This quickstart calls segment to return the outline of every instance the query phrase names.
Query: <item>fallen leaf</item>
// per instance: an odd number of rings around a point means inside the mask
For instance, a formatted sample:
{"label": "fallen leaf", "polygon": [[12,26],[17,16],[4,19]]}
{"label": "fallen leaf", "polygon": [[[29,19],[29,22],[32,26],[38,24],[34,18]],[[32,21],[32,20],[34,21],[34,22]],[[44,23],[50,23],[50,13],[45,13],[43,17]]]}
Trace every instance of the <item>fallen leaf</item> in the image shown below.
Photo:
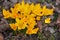
{"label": "fallen leaf", "polygon": [[58,30],[60,33],[60,15],[59,13],[57,21]]}
{"label": "fallen leaf", "polygon": [[0,32],[0,40],[4,40],[3,36]]}
{"label": "fallen leaf", "polygon": [[60,24],[60,14],[58,15],[57,24]]}
{"label": "fallen leaf", "polygon": [[60,4],[60,0],[56,0],[57,3]]}
{"label": "fallen leaf", "polygon": [[42,31],[42,23],[38,21],[37,20],[37,25],[40,30],[41,33]]}

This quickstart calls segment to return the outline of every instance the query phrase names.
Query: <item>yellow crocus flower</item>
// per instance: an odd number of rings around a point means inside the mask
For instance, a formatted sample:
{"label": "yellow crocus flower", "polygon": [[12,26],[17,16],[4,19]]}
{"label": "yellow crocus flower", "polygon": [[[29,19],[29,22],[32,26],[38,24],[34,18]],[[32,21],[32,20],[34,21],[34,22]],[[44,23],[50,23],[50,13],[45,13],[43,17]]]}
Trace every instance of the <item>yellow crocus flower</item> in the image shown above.
{"label": "yellow crocus flower", "polygon": [[33,13],[39,16],[43,16],[42,12],[41,14],[42,10],[40,4],[36,4],[34,7]]}
{"label": "yellow crocus flower", "polygon": [[25,24],[27,24],[29,20],[29,19],[25,17],[21,19]]}
{"label": "yellow crocus flower", "polygon": [[18,28],[18,30],[25,29],[26,25],[27,26],[24,22],[23,24],[23,21],[17,18],[16,19],[16,23],[15,23]]}
{"label": "yellow crocus flower", "polygon": [[30,6],[30,10],[33,11],[34,10],[34,6],[35,6],[33,2]]}
{"label": "yellow crocus flower", "polygon": [[7,12],[4,8],[3,11],[4,18],[9,18],[11,14],[7,9]]}
{"label": "yellow crocus flower", "polygon": [[35,16],[36,18],[36,14],[33,13],[29,15],[34,18]]}
{"label": "yellow crocus flower", "polygon": [[19,14],[15,13],[12,13],[11,16],[11,18],[15,18],[14,19],[19,17]]}
{"label": "yellow crocus flower", "polygon": [[18,10],[19,11],[17,8],[19,7],[15,8],[10,8],[11,12],[12,10],[10,17],[15,19],[16,18],[20,17],[19,16]]}
{"label": "yellow crocus flower", "polygon": [[[24,14],[27,15],[29,15],[31,11],[29,7],[29,3],[26,3],[25,6]],[[27,11],[28,11],[28,12],[27,13]]]}
{"label": "yellow crocus flower", "polygon": [[32,29],[28,29],[26,32],[26,34],[30,34],[30,36],[33,32]]}
{"label": "yellow crocus flower", "polygon": [[34,29],[33,30],[33,34],[37,34],[37,33],[39,29],[40,28],[36,28]]}
{"label": "yellow crocus flower", "polygon": [[46,18],[45,21],[45,23],[50,23],[51,22],[51,18]]}
{"label": "yellow crocus flower", "polygon": [[13,23],[11,24],[9,24],[11,28],[15,31],[17,28],[17,26]]}
{"label": "yellow crocus flower", "polygon": [[28,27],[26,28],[30,28],[33,29],[36,24],[36,22],[32,21],[28,23]]}
{"label": "yellow crocus flower", "polygon": [[22,23],[15,23],[15,24],[18,28],[18,30],[25,29],[27,25],[21,22]]}
{"label": "yellow crocus flower", "polygon": [[51,15],[53,15],[53,9],[49,9],[45,7],[47,6],[43,6],[43,8],[42,12],[44,16]]}
{"label": "yellow crocus flower", "polygon": [[[18,3],[14,5],[14,8],[10,8],[11,13],[10,11],[9,13],[9,10],[7,10],[3,9],[3,12],[4,18],[9,18],[10,17],[14,19],[15,19],[16,22],[11,24],[9,24],[11,28],[15,31],[16,29],[21,30],[27,28],[26,34],[37,34],[37,33],[39,29],[40,28],[35,28],[36,24],[37,26],[36,20],[39,21],[40,21],[42,16],[53,15],[53,9],[49,9],[45,6],[41,7],[40,3],[36,4],[32,3],[33,4],[25,3],[24,0],[21,1],[23,2],[19,3]],[[46,23],[50,23],[51,22],[50,19],[52,18],[46,18],[44,22]]]}
{"label": "yellow crocus flower", "polygon": [[47,12],[47,10],[46,6],[43,6],[42,11],[43,15],[49,14]]}
{"label": "yellow crocus flower", "polygon": [[40,16],[38,16],[37,15],[36,20],[40,20]]}
{"label": "yellow crocus flower", "polygon": [[29,35],[33,34],[37,34],[37,32],[39,29],[40,28],[36,28],[34,29],[28,29],[26,32],[26,34],[30,34]]}
{"label": "yellow crocus flower", "polygon": [[53,9],[47,9],[47,15],[53,15]]}

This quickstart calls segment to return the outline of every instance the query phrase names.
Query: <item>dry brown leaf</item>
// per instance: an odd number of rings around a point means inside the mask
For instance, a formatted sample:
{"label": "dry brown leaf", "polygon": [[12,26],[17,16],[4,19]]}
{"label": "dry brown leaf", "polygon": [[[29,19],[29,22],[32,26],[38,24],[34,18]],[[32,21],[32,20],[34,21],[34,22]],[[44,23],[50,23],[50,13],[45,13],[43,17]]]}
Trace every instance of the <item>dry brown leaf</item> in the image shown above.
{"label": "dry brown leaf", "polygon": [[57,20],[57,24],[60,24],[60,13]]}
{"label": "dry brown leaf", "polygon": [[0,32],[0,40],[4,40],[3,36]]}
{"label": "dry brown leaf", "polygon": [[58,31],[60,32],[60,13],[57,20]]}
{"label": "dry brown leaf", "polygon": [[56,0],[57,3],[60,4],[60,0]]}
{"label": "dry brown leaf", "polygon": [[42,23],[38,21],[37,20],[37,25],[40,30],[41,33],[42,31]]}

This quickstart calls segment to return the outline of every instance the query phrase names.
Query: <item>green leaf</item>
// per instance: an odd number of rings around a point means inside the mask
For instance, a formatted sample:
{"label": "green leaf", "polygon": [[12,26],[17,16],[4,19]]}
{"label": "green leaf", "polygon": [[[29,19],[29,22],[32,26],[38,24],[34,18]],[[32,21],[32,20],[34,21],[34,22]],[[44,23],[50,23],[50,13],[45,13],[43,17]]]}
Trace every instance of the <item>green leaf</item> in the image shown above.
{"label": "green leaf", "polygon": [[58,15],[57,11],[53,16],[54,16],[54,19],[52,20],[56,21],[58,16]]}
{"label": "green leaf", "polygon": [[22,33],[25,34],[26,34],[26,32],[27,28],[23,29],[18,31]]}
{"label": "green leaf", "polygon": [[45,0],[38,0],[41,2],[45,2]]}

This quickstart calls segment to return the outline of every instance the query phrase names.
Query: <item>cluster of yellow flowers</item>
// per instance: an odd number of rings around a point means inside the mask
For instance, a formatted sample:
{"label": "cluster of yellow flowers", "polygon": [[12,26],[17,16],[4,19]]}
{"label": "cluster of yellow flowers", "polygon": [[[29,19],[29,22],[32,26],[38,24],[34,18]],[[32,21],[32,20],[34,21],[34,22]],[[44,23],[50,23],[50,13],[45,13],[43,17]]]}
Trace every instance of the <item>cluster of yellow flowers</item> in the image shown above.
{"label": "cluster of yellow flowers", "polygon": [[[3,9],[3,15],[4,15],[4,18],[8,19],[7,18],[12,18],[16,20],[16,23],[9,24],[10,26],[13,30],[16,30],[18,28],[18,30],[24,29],[27,28],[26,34],[36,34],[39,29],[39,28],[35,28],[34,26],[38,24],[36,24],[36,20],[38,21],[39,20],[41,19],[40,17],[42,16],[53,15],[53,9],[48,9],[48,8],[46,8],[46,6],[41,7],[41,5],[39,3],[37,4],[32,3],[32,4],[26,3],[23,1],[20,3],[15,4],[13,8],[10,8],[10,11],[8,10]],[[50,18],[47,18],[45,19],[45,23],[50,23]],[[11,12],[10,11],[11,11]]]}

